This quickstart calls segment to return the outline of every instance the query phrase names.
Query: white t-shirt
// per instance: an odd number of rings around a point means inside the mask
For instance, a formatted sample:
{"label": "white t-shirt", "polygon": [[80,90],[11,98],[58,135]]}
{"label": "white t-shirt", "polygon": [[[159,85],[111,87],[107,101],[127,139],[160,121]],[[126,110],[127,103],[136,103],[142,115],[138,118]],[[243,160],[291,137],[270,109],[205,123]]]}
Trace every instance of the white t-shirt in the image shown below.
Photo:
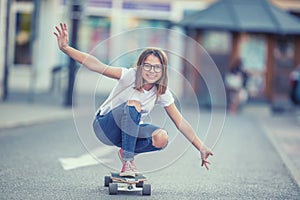
{"label": "white t-shirt", "polygon": [[[130,100],[135,100],[141,103],[141,123],[153,108],[156,103],[164,107],[171,105],[174,101],[173,95],[171,93],[167,88],[165,94],[159,96],[158,99],[156,96],[157,88],[153,87],[148,91],[145,90],[141,92],[135,89],[136,70],[133,68],[128,69],[126,68],[122,68],[122,72],[121,77],[118,82],[113,89],[110,94],[106,101],[101,105],[99,109],[101,115],[105,115],[113,109],[121,104]],[[156,99],[157,98],[157,102]]]}

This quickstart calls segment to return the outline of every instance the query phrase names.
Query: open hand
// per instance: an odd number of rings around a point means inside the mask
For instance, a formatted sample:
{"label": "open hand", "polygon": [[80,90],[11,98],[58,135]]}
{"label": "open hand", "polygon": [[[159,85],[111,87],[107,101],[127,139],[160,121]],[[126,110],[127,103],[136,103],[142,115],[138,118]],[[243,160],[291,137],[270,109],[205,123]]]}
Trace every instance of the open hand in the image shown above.
{"label": "open hand", "polygon": [[213,155],[213,154],[209,149],[205,149],[205,150],[200,152],[201,156],[202,162],[201,166],[204,166],[208,171],[209,169],[208,164],[212,164],[211,163],[207,161],[207,159],[208,157]]}
{"label": "open hand", "polygon": [[60,28],[56,26],[55,27],[57,31],[58,32],[54,32],[54,35],[56,35],[59,48],[60,48],[60,50],[64,51],[68,46],[68,29],[66,24],[64,24],[60,23]]}

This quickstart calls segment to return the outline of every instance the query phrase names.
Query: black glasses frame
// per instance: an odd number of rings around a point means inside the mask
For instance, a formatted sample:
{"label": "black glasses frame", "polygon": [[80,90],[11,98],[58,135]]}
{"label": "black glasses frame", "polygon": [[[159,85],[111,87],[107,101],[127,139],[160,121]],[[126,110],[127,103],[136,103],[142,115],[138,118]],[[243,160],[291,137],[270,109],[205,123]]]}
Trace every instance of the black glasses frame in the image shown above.
{"label": "black glasses frame", "polygon": [[162,72],[163,68],[163,66],[161,65],[152,65],[148,63],[143,63],[145,64],[142,64],[143,69],[146,71],[152,71],[150,70],[154,69],[154,72],[158,73]]}

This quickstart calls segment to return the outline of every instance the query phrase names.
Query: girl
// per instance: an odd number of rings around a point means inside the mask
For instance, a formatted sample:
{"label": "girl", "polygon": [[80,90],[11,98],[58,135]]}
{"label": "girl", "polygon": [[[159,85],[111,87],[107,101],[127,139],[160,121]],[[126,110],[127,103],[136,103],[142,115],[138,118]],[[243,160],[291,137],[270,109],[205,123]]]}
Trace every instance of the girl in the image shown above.
{"label": "girl", "polygon": [[104,64],[95,57],[77,50],[68,45],[68,30],[66,24],[60,23],[60,28],[56,26],[57,32],[54,32],[57,38],[59,49],[69,56],[89,69],[104,75],[110,78],[117,79],[118,82],[107,99],[98,110],[93,124],[95,133],[101,142],[108,145],[115,145],[121,148],[118,153],[123,165],[120,174],[122,176],[135,176],[137,172],[134,162],[134,156],[140,153],[161,150],[167,146],[168,142],[168,136],[166,130],[150,124],[145,124],[142,122],[156,104],[163,106],[165,110],[178,129],[194,146],[201,153],[202,165],[208,170],[208,163],[207,158],[213,154],[197,136],[191,126],[183,117],[174,103],[174,99],[167,86],[168,82],[168,72],[167,74],[168,61],[166,55],[162,50],[155,48],[149,48],[143,51],[139,57],[135,67],[130,69],[109,66]]}

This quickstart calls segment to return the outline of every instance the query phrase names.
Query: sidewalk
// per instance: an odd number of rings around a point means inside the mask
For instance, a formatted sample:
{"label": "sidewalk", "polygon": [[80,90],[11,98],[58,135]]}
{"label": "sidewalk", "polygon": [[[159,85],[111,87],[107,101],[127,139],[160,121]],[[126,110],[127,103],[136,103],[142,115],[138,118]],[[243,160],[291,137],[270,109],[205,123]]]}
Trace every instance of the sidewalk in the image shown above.
{"label": "sidewalk", "polygon": [[3,103],[3,101],[0,105],[0,112],[1,110],[0,119],[0,129],[17,127],[36,124],[64,118],[72,117],[72,108],[66,108],[48,105],[38,105],[30,103],[9,103],[11,102]]}
{"label": "sidewalk", "polygon": [[300,125],[300,115],[299,111],[291,112],[275,115],[271,113],[271,109],[266,105],[261,105],[251,106],[252,105],[245,107],[244,114],[253,116],[259,121],[262,128],[285,164],[294,178],[300,188]]}
{"label": "sidewalk", "polygon": [[44,94],[36,95],[30,99],[27,94],[19,92],[17,93],[11,94],[7,101],[3,102],[0,102],[0,129],[19,127],[23,126],[36,124],[54,120],[67,118],[72,116],[72,108],[67,108],[63,106],[60,99],[54,96],[48,94]]}

